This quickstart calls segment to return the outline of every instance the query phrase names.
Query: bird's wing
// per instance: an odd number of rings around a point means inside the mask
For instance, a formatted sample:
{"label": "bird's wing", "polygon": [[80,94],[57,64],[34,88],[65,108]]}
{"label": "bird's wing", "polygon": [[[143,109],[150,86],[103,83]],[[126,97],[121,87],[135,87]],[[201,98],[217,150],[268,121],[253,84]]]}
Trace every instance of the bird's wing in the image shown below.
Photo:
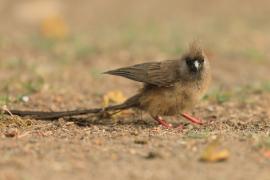
{"label": "bird's wing", "polygon": [[115,75],[120,76],[126,77],[126,78],[141,82],[152,85],[159,86],[169,86],[176,82],[179,79],[178,74],[178,67],[179,61],[175,60],[166,60],[168,61],[158,62],[152,62],[140,64],[135,65],[105,72],[105,74]]}

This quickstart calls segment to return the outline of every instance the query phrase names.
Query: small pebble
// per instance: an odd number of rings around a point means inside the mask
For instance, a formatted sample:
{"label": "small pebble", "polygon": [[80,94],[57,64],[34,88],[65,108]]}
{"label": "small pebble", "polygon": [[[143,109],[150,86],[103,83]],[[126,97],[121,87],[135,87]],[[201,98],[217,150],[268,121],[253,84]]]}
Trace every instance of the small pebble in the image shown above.
{"label": "small pebble", "polygon": [[12,138],[13,137],[18,136],[18,129],[16,128],[12,128],[8,129],[5,133],[5,136],[8,137]]}
{"label": "small pebble", "polygon": [[22,96],[21,100],[24,102],[29,102],[30,99],[29,96]]}
{"label": "small pebble", "polygon": [[151,159],[162,158],[162,155],[161,154],[156,152],[151,151],[144,157],[147,159]]}
{"label": "small pebble", "polygon": [[134,131],[130,132],[131,135],[138,136],[140,134],[136,131]]}
{"label": "small pebble", "polygon": [[146,140],[135,140],[134,142],[135,144],[139,144],[144,145],[148,143]]}

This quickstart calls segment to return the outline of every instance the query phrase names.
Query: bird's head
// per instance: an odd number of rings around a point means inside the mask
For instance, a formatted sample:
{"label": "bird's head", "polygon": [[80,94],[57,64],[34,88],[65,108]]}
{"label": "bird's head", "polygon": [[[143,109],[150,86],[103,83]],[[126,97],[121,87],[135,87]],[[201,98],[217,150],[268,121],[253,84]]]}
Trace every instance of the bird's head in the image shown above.
{"label": "bird's head", "polygon": [[188,69],[190,73],[196,74],[201,72],[203,70],[204,66],[204,57],[200,56],[196,57],[191,57],[187,56],[185,59],[185,62]]}
{"label": "bird's head", "polygon": [[181,67],[180,71],[183,78],[184,75],[185,79],[198,79],[202,77],[203,73],[209,69],[209,66],[207,58],[203,52],[203,51],[196,43],[192,43],[189,50],[182,58],[182,65],[179,67]]}

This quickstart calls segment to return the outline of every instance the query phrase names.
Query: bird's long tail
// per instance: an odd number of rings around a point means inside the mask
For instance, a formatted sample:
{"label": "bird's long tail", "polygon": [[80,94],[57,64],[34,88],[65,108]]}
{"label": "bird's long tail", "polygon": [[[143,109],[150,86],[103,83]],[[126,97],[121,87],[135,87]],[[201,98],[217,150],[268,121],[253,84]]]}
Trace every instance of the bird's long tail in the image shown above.
{"label": "bird's long tail", "polygon": [[123,103],[122,104],[114,105],[103,108],[82,109],[78,109],[69,111],[59,111],[55,112],[37,111],[31,111],[13,110],[5,111],[4,114],[9,114],[21,116],[29,116],[35,119],[45,119],[49,120],[61,118],[61,117],[74,116],[90,114],[106,112],[113,111],[119,111],[124,110],[129,108],[138,107],[138,103],[139,95],[136,95],[128,99]]}

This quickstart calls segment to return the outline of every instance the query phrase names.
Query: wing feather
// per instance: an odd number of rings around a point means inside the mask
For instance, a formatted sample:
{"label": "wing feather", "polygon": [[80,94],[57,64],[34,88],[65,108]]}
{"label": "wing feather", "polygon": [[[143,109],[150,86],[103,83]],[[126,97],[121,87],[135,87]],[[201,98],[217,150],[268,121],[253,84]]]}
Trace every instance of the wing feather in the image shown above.
{"label": "wing feather", "polygon": [[168,61],[158,62],[152,62],[140,64],[135,65],[105,72],[105,74],[120,76],[140,82],[141,82],[152,85],[159,86],[169,86],[178,81],[179,77],[179,73],[177,73],[178,69],[180,69],[176,67],[179,65],[179,60],[166,60]]}

